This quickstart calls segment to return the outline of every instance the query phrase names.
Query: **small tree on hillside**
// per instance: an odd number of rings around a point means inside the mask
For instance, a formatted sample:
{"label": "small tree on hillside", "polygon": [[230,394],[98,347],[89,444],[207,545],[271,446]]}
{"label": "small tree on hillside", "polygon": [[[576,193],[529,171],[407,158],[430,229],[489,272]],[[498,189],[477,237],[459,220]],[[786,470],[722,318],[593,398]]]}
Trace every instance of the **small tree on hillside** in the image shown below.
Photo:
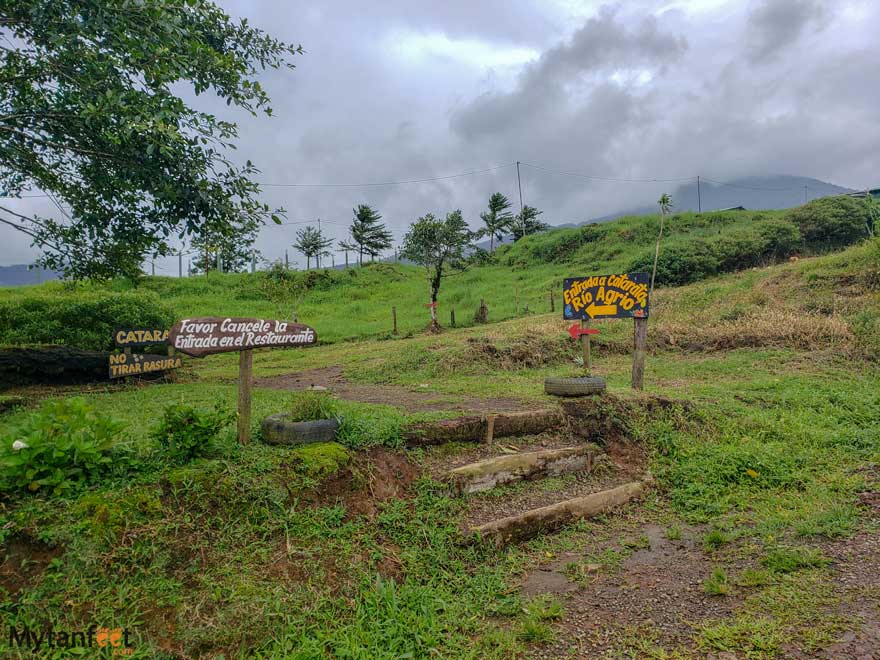
{"label": "small tree on hillside", "polygon": [[649,296],[653,296],[654,285],[659,255],[659,249],[664,227],[666,215],[670,212],[673,205],[671,198],[668,194],[664,193],[658,201],[660,209],[660,227],[657,239],[651,279]]}
{"label": "small tree on hillside", "polygon": [[350,241],[343,240],[338,242],[338,247],[344,252],[345,258],[345,267],[348,268],[349,266],[349,252],[358,250],[357,245]]}
{"label": "small tree on hillside", "polygon": [[513,218],[512,213],[508,210],[511,205],[507,197],[500,192],[496,192],[490,197],[488,205],[488,211],[480,214],[480,216],[486,227],[486,231],[489,235],[490,239],[490,252],[494,252],[494,244],[496,236],[500,241],[503,238],[504,232],[509,231]]}
{"label": "small tree on hillside", "polygon": [[392,244],[392,236],[384,224],[380,223],[382,216],[368,205],[361,204],[353,210],[354,218],[350,228],[350,234],[353,242],[358,248],[359,262],[362,266],[364,253],[375,258],[381,251],[390,248]]}
{"label": "small tree on hillside", "polygon": [[438,328],[436,304],[443,277],[455,272],[460,272],[467,268],[466,252],[474,247],[474,241],[481,234],[471,231],[464,219],[459,209],[448,214],[444,220],[438,219],[429,213],[412,223],[403,240],[401,256],[425,268],[430,290],[431,304],[431,329]]}
{"label": "small tree on hillside", "polygon": [[307,260],[307,271],[310,267],[311,258],[314,257],[319,268],[320,266],[320,257],[329,254],[328,249],[332,243],[332,239],[325,238],[321,230],[309,225],[297,231],[296,238],[297,240],[293,243],[293,247],[303,254]]}
{"label": "small tree on hillside", "polygon": [[515,242],[524,236],[544,231],[550,226],[542,222],[538,218],[543,212],[528,205],[523,207],[522,212],[517,215],[511,226],[511,232]]}
{"label": "small tree on hillside", "polygon": [[253,220],[244,219],[240,222],[225,228],[225,231],[218,230],[213,232],[207,229],[202,234],[195,236],[191,242],[191,246],[196,254],[192,267],[195,272],[208,272],[217,269],[218,255],[224,272],[239,272],[246,270],[252,258],[260,259],[260,253],[253,250],[253,245],[258,235],[260,223]]}

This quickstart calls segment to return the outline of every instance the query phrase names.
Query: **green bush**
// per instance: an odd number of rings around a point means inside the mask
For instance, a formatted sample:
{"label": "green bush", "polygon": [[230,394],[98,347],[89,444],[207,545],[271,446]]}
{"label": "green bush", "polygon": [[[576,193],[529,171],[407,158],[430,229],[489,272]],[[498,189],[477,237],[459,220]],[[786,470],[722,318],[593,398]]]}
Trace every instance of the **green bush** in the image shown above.
{"label": "green bush", "polygon": [[14,345],[31,344],[62,344],[95,350],[111,350],[114,346],[114,331],[121,327],[149,327],[168,328],[174,321],[173,311],[163,304],[155,293],[142,291],[120,293],[80,291],[66,293],[57,291],[34,291],[33,295],[0,299],[0,344]]}
{"label": "green bush", "polygon": [[[708,241],[701,239],[697,239],[684,243],[676,243],[665,246],[661,244],[661,249],[658,261],[656,279],[657,285],[674,286],[683,285],[703,279],[719,272],[719,260],[713,247]],[[629,272],[651,272],[653,267],[654,250],[642,254],[639,258],[632,262],[629,268]]]}
{"label": "green bush", "polygon": [[173,404],[166,407],[162,419],[150,435],[158,441],[163,452],[172,462],[185,463],[197,457],[203,456],[210,452],[219,433],[235,420],[235,414],[224,412],[218,402],[214,410],[197,409],[183,404]]}
{"label": "green bush", "polygon": [[20,426],[4,433],[0,442],[0,482],[4,491],[16,491],[24,489],[29,491],[50,490],[57,495],[95,482],[121,462],[121,458],[113,453],[123,427],[121,423],[99,414],[80,397],[47,402]]}
{"label": "green bush", "polygon": [[762,245],[763,255],[771,260],[788,257],[796,252],[802,244],[803,238],[798,226],[788,220],[773,218],[774,219],[763,220],[757,229]]}
{"label": "green bush", "polygon": [[868,208],[864,202],[847,196],[838,196],[817,199],[797,208],[790,210],[784,217],[798,227],[807,245],[814,249],[829,249],[849,245],[867,237],[867,226],[872,221]]}
{"label": "green bush", "polygon": [[323,391],[305,391],[295,394],[290,411],[292,422],[303,422],[332,419],[338,415],[338,408],[335,400],[329,392]]}

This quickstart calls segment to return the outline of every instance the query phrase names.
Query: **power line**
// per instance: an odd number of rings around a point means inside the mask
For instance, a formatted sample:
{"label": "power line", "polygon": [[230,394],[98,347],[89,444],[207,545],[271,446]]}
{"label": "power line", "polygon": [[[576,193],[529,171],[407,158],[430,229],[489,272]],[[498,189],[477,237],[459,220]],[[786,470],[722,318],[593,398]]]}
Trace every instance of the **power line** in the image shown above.
{"label": "power line", "polygon": [[696,177],[670,178],[666,179],[660,178],[650,178],[640,179],[624,178],[608,177],[589,175],[577,172],[556,170],[521,161],[520,164],[529,167],[551,173],[561,175],[577,177],[592,180],[628,183],[646,183],[669,182],[679,182],[695,180]]}
{"label": "power line", "polygon": [[422,183],[446,180],[490,172],[514,166],[514,162],[488,168],[464,172],[450,175],[435,177],[417,179],[394,181],[362,183],[260,183],[260,185],[268,187],[374,187]]}
{"label": "power line", "polygon": [[747,185],[729,183],[716,180],[706,177],[702,177],[703,180],[723,186],[748,190],[763,191],[780,191],[778,192],[796,190],[800,191],[802,188],[801,186],[784,188],[772,187],[765,187],[745,186]]}

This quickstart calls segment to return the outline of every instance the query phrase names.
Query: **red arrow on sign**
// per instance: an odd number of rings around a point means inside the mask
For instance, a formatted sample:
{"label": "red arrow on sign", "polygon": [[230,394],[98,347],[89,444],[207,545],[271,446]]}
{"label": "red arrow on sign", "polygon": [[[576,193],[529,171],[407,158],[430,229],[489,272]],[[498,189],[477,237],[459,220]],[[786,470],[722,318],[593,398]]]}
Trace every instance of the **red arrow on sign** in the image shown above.
{"label": "red arrow on sign", "polygon": [[599,328],[584,328],[580,327],[580,325],[576,323],[571,326],[568,330],[568,332],[572,338],[576,340],[579,336],[584,335],[599,335]]}

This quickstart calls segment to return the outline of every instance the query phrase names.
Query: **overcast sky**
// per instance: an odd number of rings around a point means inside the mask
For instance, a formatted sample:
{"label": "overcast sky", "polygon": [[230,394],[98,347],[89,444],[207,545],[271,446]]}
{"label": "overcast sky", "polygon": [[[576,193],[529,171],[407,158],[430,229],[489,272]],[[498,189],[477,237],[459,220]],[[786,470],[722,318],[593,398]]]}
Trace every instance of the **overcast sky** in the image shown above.
{"label": "overcast sky", "polygon": [[[241,136],[238,157],[256,162],[266,184],[326,184],[380,182],[427,178],[498,167],[490,172],[411,185],[362,187],[265,187],[265,202],[286,208],[289,222],[322,219],[322,228],[343,239],[353,206],[363,202],[377,207],[399,240],[408,224],[420,215],[461,208],[474,227],[489,195],[498,189],[518,203],[515,160],[547,168],[521,167],[524,202],[542,208],[549,223],[577,222],[649,202],[678,183],[615,183],[554,174],[545,169],[624,179],[678,179],[698,175],[723,180],[752,175],[785,174],[810,176],[853,188],[880,185],[880,86],[878,82],[880,3],[873,0],[635,1],[608,3],[567,0],[454,0],[423,2],[412,0],[292,2],[285,0],[221,0],[223,8],[282,39],[303,45],[306,54],[295,58],[297,69],[267,73],[262,80],[273,99],[274,117],[237,115]],[[0,264],[27,263],[36,255],[25,237],[0,227]],[[270,259],[282,257],[298,226],[265,227],[257,246]],[[43,199],[14,201],[15,209],[53,215],[53,208]],[[159,273],[176,274],[176,261],[159,262]],[[218,105],[201,97],[198,106],[217,111]]]}

